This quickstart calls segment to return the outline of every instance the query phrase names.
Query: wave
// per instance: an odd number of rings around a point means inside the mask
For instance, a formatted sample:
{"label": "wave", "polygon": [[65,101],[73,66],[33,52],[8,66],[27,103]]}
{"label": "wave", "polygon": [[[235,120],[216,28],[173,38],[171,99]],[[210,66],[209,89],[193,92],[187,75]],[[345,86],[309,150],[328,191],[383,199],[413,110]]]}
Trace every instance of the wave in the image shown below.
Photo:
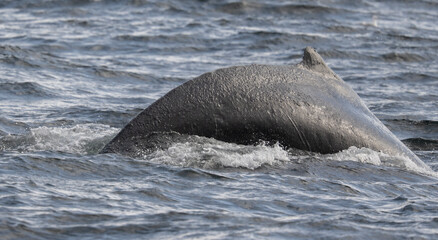
{"label": "wave", "polygon": [[403,72],[393,75],[387,77],[387,78],[392,79],[399,81],[406,82],[417,82],[423,84],[430,82],[432,84],[438,81],[438,76],[432,75],[433,74],[421,73],[412,72],[408,71],[410,72]]}
{"label": "wave", "polygon": [[79,67],[84,67],[83,65],[72,63],[64,60],[50,53],[46,52],[41,52],[16,46],[10,45],[0,45],[0,63],[3,63],[15,66],[15,67],[38,68],[61,68],[70,67],[74,68]]}
{"label": "wave", "polygon": [[[186,49],[192,51],[203,51],[215,49],[215,45],[216,46],[222,43],[219,38],[209,37],[208,38],[202,37],[198,34],[193,34],[193,35],[185,33],[176,34],[162,35],[164,34],[156,35],[119,35],[113,38],[117,41],[126,41],[144,43],[158,43],[164,47],[167,47],[163,44],[172,44],[172,46],[180,49]],[[181,44],[185,44],[187,46],[178,46]],[[175,47],[174,43],[178,43]]]}
{"label": "wave", "polygon": [[390,128],[394,132],[401,135],[405,139],[413,138],[434,139],[438,139],[438,121],[430,120],[419,120],[403,119],[405,118],[399,119],[383,119],[382,117],[382,122]]}
{"label": "wave", "polygon": [[[186,81],[186,79],[175,77],[158,77],[148,74],[144,74],[114,69],[111,69],[105,66],[94,66],[81,63],[72,62],[46,52],[41,52],[31,49],[27,49],[15,46],[8,45],[0,46],[0,63],[3,63],[15,66],[31,68],[60,69],[64,71],[68,69],[75,71],[82,69],[86,71],[89,71],[95,75],[104,78],[119,78],[125,80],[128,78],[149,82],[159,83],[166,82],[176,82],[181,83]],[[22,83],[0,83],[0,91],[7,91],[10,93],[17,95],[29,95],[41,97],[45,97],[54,96],[55,94],[37,83],[31,82],[24,82]],[[85,47],[90,49],[90,46]]]}
{"label": "wave", "polygon": [[402,140],[411,150],[420,151],[434,151],[438,150],[438,140],[433,139],[417,138],[410,138]]}
{"label": "wave", "polygon": [[[100,124],[107,125],[113,127],[123,127],[126,123],[144,109],[138,108],[129,109],[125,107],[122,109],[99,109],[93,108],[86,106],[73,106],[75,107],[64,108],[61,110],[48,114],[47,117],[51,119],[56,119],[55,121],[50,123],[50,126],[66,126],[73,125],[74,121],[66,119],[75,119],[76,121],[91,122],[99,122]],[[153,102],[152,98],[150,101]],[[143,98],[143,103],[145,102]]]}
{"label": "wave", "polygon": [[[246,41],[250,40],[252,44],[248,45],[248,49],[261,49],[265,48],[270,49],[283,48],[285,44],[292,42],[298,45],[305,45],[309,42],[314,42],[315,44],[324,42],[328,39],[322,34],[298,33],[290,33],[264,30],[260,29],[254,30],[247,30],[239,31],[237,35],[233,39],[240,41]],[[299,53],[296,56],[298,59],[302,57]]]}
{"label": "wave", "polygon": [[386,35],[389,36],[391,38],[401,41],[406,41],[418,43],[436,43],[436,39],[428,37],[422,36],[418,36],[414,35],[412,36],[405,34],[404,34],[397,32],[391,32]]}
{"label": "wave", "polygon": [[[0,7],[4,7],[27,8],[38,8],[61,7],[73,7],[90,5],[94,5],[105,4],[105,5],[112,4],[119,4],[135,6],[140,6],[144,5],[151,4],[151,1],[147,0],[46,0],[42,1],[26,0],[5,0],[0,3]],[[165,3],[160,5],[166,5]],[[159,5],[161,4],[156,4]]]}
{"label": "wave", "polygon": [[242,1],[227,3],[218,5],[218,10],[226,13],[233,14],[242,14],[252,12],[256,12],[274,14],[292,14],[296,15],[313,14],[321,14],[336,13],[340,11],[340,9],[322,5],[300,4],[284,4],[280,5],[265,3],[261,3]]}
{"label": "wave", "polygon": [[171,82],[182,83],[186,81],[186,79],[175,77],[158,77],[148,74],[143,74],[132,72],[118,70],[110,69],[106,67],[90,67],[93,71],[95,75],[104,78],[121,78],[125,80],[128,78],[139,80],[146,82],[160,83],[167,82]]}
{"label": "wave", "polygon": [[13,55],[3,55],[0,59],[0,63],[4,63],[9,64],[15,66],[21,66],[26,67],[35,68],[39,67],[39,65],[28,62],[30,61],[25,60]]}
{"label": "wave", "polygon": [[0,117],[0,136],[8,135],[13,134],[19,135],[20,134],[24,134],[28,132],[30,128],[28,125],[22,122],[14,121],[8,119],[3,117]]}
{"label": "wave", "polygon": [[331,14],[339,12],[342,9],[321,5],[299,4],[288,4],[284,5],[280,5],[272,6],[269,9],[275,13],[288,14],[293,14],[297,15],[306,14],[312,13],[310,14],[326,14],[331,13]]}
{"label": "wave", "polygon": [[0,63],[3,63],[15,66],[20,66],[24,67],[37,68],[41,67],[41,63],[54,57],[53,55],[46,53],[42,53],[23,48],[17,46],[7,45],[0,45]]}
{"label": "wave", "polygon": [[327,30],[331,32],[340,33],[354,33],[362,30],[360,29],[349,26],[337,25],[328,25],[330,26],[326,26]]}
{"label": "wave", "polygon": [[114,70],[106,68],[107,67],[94,67],[93,70],[95,75],[100,77],[107,78],[130,78],[151,82],[159,82],[158,79],[146,74],[140,74],[131,72]]}
{"label": "wave", "polygon": [[422,127],[437,128],[438,131],[438,121],[430,120],[420,120],[402,119],[387,119],[389,120],[384,120],[386,121],[395,122],[393,123],[398,123],[406,125],[413,125]]}
{"label": "wave", "polygon": [[388,53],[381,55],[382,59],[388,62],[422,62],[430,59],[426,56],[412,53],[405,53],[391,52],[389,53]]}
{"label": "wave", "polygon": [[318,51],[319,54],[325,58],[330,59],[342,59],[342,60],[346,59],[361,60],[374,61],[378,58],[372,56],[366,55],[362,53],[355,51],[345,51],[337,49],[326,49],[328,50],[324,50]]}
{"label": "wave", "polygon": [[39,84],[34,82],[18,82],[10,83],[12,82],[8,82],[6,83],[0,83],[0,92],[3,96],[0,97],[0,99],[5,97],[5,95],[13,95],[23,97],[21,96],[28,97],[43,97],[45,98],[50,97],[54,97],[57,95],[56,94]]}
{"label": "wave", "polygon": [[66,6],[76,6],[94,3],[97,2],[94,0],[69,0],[65,1],[61,0],[47,0],[43,1],[23,0],[17,0],[19,1],[11,0],[5,0],[0,3],[0,7],[6,7],[27,8],[40,8]]}

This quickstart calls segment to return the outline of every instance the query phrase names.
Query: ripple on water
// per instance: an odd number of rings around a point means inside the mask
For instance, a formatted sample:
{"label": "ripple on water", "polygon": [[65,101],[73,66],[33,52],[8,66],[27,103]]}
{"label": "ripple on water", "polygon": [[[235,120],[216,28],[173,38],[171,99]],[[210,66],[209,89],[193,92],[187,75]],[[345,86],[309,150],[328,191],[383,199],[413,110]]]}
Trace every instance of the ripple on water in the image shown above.
{"label": "ripple on water", "polygon": [[13,83],[0,83],[0,94],[2,94],[1,98],[5,99],[9,99],[12,97],[16,97],[20,98],[24,97],[29,98],[47,98],[56,97],[56,94],[54,93],[50,90],[37,83],[33,82],[15,82]]}

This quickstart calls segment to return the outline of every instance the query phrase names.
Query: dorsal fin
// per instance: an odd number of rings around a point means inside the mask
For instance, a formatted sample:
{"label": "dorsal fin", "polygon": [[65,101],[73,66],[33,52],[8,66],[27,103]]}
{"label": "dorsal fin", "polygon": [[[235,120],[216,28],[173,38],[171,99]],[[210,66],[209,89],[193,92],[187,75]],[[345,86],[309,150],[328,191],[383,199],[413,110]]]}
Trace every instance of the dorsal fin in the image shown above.
{"label": "dorsal fin", "polygon": [[322,57],[318,54],[314,48],[310,47],[306,47],[304,50],[303,60],[302,60],[301,64],[310,70],[321,73],[322,74],[328,74],[338,79],[340,79],[325,63]]}

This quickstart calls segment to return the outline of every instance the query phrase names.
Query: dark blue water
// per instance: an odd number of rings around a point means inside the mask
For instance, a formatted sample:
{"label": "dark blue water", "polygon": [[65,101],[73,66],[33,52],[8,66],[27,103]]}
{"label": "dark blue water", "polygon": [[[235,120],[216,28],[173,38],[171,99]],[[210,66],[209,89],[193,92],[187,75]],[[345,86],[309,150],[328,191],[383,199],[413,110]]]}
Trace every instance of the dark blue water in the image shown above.
{"label": "dark blue water", "polygon": [[[5,0],[0,2],[0,239],[333,239],[436,239],[438,234],[438,130],[438,2],[430,0],[402,1],[171,1]],[[136,114],[170,90],[200,74],[223,67],[255,63],[266,64],[297,64],[306,45],[315,47],[330,67],[358,93],[373,112],[433,170],[422,169],[401,158],[354,147],[337,154],[324,155],[265,145],[243,146],[194,136],[188,140],[135,159],[113,154],[98,154],[99,150]]]}

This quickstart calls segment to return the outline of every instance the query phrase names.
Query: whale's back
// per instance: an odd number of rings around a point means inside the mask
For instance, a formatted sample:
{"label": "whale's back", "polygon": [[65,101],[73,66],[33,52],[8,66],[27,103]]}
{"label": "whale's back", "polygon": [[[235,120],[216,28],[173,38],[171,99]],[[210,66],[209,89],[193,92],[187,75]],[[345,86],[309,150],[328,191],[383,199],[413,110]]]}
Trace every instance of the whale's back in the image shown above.
{"label": "whale's back", "polygon": [[369,110],[357,94],[323,62],[321,57],[312,49],[306,48],[302,63],[295,65],[276,66],[268,65],[257,65],[239,66],[221,69],[202,75],[177,87],[148,107],[134,119],[104,148],[102,152],[116,152],[130,154],[151,145],[150,137],[161,132],[176,132],[180,134],[198,135],[241,144],[253,144],[261,141],[280,142],[283,146],[323,153],[333,153],[346,149],[351,146],[364,147],[394,155],[404,154],[418,161],[422,162],[388,130]]}

